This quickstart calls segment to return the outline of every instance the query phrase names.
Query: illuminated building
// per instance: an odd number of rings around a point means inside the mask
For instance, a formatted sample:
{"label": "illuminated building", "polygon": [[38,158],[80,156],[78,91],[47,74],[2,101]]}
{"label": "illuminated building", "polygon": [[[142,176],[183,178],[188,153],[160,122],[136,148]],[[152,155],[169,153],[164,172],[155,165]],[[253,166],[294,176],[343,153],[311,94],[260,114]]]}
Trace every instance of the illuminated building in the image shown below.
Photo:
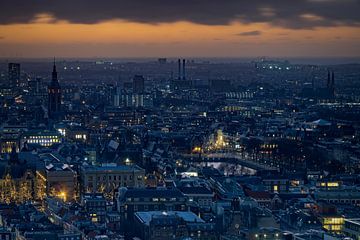
{"label": "illuminated building", "polygon": [[323,228],[331,232],[341,232],[344,223],[344,219],[342,216],[338,215],[331,215],[327,216],[321,216],[320,218]]}
{"label": "illuminated building", "polygon": [[269,175],[267,176],[263,176],[263,179],[262,179],[265,189],[270,192],[275,193],[287,192],[289,191],[290,181],[287,177],[283,176],[275,175]]}
{"label": "illuminated building", "polygon": [[20,83],[20,64],[18,63],[10,63],[9,62],[8,67],[9,83],[11,88],[13,89],[19,87]]}
{"label": "illuminated building", "polygon": [[248,235],[247,238],[248,239],[252,240],[261,239],[277,240],[283,239],[283,235],[281,230],[276,228],[260,228],[262,229],[255,230]]}
{"label": "illuminated building", "polygon": [[83,185],[83,191],[88,192],[97,192],[104,193],[105,197],[112,197],[114,193],[114,190],[120,187],[144,187],[145,170],[136,165],[124,165],[106,164],[101,166],[83,166],[81,174]]}
{"label": "illuminated building", "polygon": [[37,182],[36,187],[37,191],[36,194],[38,199],[42,199],[46,196],[51,196],[56,197],[64,201],[69,201],[73,200],[77,198],[77,175],[75,171],[70,168],[67,164],[57,163],[51,163],[46,165],[44,171],[36,171],[36,176]]}
{"label": "illuminated building", "polygon": [[83,193],[81,200],[82,204],[85,208],[92,222],[103,222],[105,221],[106,213],[106,205],[107,201],[101,193],[85,193],[84,195]]}
{"label": "illuminated building", "polygon": [[338,214],[336,207],[332,205],[325,203],[319,203],[317,207],[317,216],[322,225],[323,229],[324,229],[330,232],[339,233],[341,232],[344,224],[344,218],[342,215]]}
{"label": "illuminated building", "polygon": [[20,140],[21,132],[24,130],[20,128],[22,127],[14,126],[5,126],[0,132],[0,152],[3,153],[11,153],[13,147],[15,146],[16,151],[18,152],[20,149]]}
{"label": "illuminated building", "polygon": [[341,188],[342,184],[342,182],[340,181],[319,181],[318,183],[317,181],[317,185],[316,183],[317,188],[324,190],[336,190]]}
{"label": "illuminated building", "polygon": [[1,153],[10,153],[13,147],[14,145],[18,151],[19,143],[18,139],[10,138],[6,138],[3,136],[2,136],[0,141],[1,141],[0,147]]}
{"label": "illuminated building", "polygon": [[24,146],[25,143],[30,144],[35,144],[40,145],[44,147],[49,147],[53,145],[53,144],[57,144],[61,142],[62,139],[60,134],[58,132],[52,131],[29,131],[24,133],[21,139],[21,146]]}
{"label": "illuminated building", "polygon": [[15,147],[13,149],[9,157],[9,161],[5,163],[0,163],[0,176],[3,176],[0,180],[0,202],[5,203],[22,203],[29,200],[33,200],[34,190],[34,177],[33,173],[25,163],[20,161],[16,152]]}
{"label": "illuminated building", "polygon": [[84,130],[82,131],[72,131],[68,134],[68,138],[69,138],[77,142],[87,142],[89,138],[88,132]]}

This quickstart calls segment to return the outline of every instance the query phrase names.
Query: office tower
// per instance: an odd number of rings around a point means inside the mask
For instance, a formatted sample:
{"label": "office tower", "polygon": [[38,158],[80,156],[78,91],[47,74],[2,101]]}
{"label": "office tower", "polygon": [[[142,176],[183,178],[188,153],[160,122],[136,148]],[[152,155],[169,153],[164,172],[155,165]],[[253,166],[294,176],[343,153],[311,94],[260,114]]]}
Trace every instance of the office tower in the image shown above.
{"label": "office tower", "polygon": [[48,105],[49,117],[51,118],[55,118],[59,116],[61,109],[61,98],[62,94],[61,91],[61,87],[58,80],[55,62],[54,62],[52,75],[52,79],[50,84],[48,87]]}
{"label": "office tower", "polygon": [[20,64],[18,63],[9,63],[8,66],[8,70],[9,84],[11,88],[14,88],[19,87],[20,83]]}
{"label": "office tower", "polygon": [[133,79],[133,93],[139,94],[144,93],[145,86],[144,85],[144,81],[145,81],[143,76],[141,75],[135,75]]}
{"label": "office tower", "polygon": [[116,86],[113,91],[114,92],[113,95],[113,106],[116,107],[120,107],[122,104],[121,98],[122,92],[122,90],[120,86]]}

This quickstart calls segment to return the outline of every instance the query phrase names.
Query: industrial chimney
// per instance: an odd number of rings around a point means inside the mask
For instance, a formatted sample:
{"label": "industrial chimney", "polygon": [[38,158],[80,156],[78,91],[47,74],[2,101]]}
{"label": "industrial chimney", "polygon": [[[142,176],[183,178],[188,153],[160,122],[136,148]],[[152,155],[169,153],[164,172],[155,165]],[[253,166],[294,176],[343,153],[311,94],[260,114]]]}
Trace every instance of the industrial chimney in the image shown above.
{"label": "industrial chimney", "polygon": [[181,61],[182,60],[178,59],[178,80],[181,80]]}
{"label": "industrial chimney", "polygon": [[186,66],[186,62],[184,58],[183,60],[183,74],[182,79],[185,80],[186,80],[186,69],[185,71],[186,67],[185,64]]}

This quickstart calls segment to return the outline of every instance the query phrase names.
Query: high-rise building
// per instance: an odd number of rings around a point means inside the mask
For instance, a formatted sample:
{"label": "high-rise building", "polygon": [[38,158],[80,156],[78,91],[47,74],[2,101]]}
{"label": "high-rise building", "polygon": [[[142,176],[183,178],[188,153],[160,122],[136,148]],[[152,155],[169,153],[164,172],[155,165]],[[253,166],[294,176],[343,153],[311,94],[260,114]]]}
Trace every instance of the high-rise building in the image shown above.
{"label": "high-rise building", "polygon": [[54,62],[52,75],[52,79],[50,84],[48,87],[48,107],[49,117],[51,118],[55,118],[59,116],[61,111],[61,100],[62,94],[61,87],[58,80],[55,62]]}
{"label": "high-rise building", "polygon": [[145,88],[144,84],[144,80],[145,81],[143,76],[141,75],[135,75],[133,79],[133,92],[139,94],[143,93]]}
{"label": "high-rise building", "polygon": [[20,83],[20,64],[18,63],[9,63],[8,66],[8,70],[9,84],[11,88],[14,88],[19,87]]}

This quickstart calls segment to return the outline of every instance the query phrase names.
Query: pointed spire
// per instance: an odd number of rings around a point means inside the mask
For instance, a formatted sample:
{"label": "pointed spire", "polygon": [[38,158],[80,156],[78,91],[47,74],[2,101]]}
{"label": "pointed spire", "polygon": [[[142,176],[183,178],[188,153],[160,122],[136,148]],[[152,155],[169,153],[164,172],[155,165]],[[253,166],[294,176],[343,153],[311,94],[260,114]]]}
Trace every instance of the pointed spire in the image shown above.
{"label": "pointed spire", "polygon": [[58,82],[57,75],[56,64],[56,60],[54,56],[53,68],[52,75],[52,82]]}
{"label": "pointed spire", "polygon": [[56,72],[56,60],[54,56],[53,65],[53,73]]}

